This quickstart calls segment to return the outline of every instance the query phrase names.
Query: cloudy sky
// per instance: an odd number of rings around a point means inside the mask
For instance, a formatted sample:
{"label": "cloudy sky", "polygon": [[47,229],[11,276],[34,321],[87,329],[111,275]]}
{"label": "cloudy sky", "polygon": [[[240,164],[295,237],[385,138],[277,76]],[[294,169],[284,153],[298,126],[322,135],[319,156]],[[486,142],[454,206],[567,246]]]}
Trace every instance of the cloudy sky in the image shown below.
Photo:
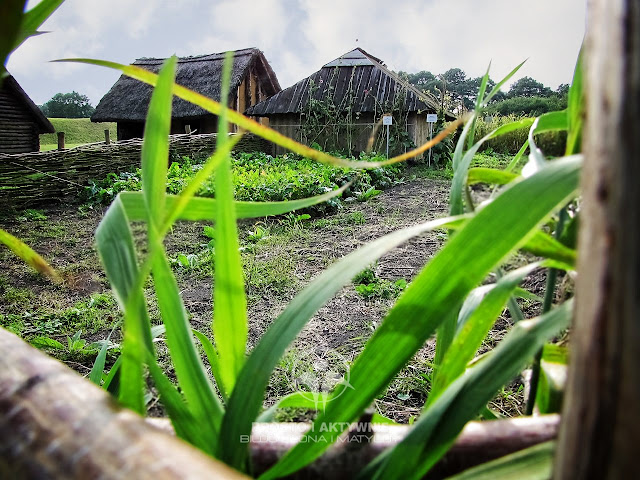
{"label": "cloudy sky", "polygon": [[[138,2],[127,0],[67,0],[41,28],[52,33],[30,39],[11,56],[7,67],[35,102],[41,105],[58,92],[77,91],[88,96],[95,105],[117,79],[118,74],[100,67],[68,64],[50,64],[49,60],[72,57],[88,57],[130,63],[137,58],[197,55],[256,46],[264,52],[284,88],[309,75],[331,60],[358,46],[385,61],[390,68],[410,72],[427,70],[437,75],[453,67],[460,67],[471,77],[481,76],[491,60],[491,78],[498,80],[524,59],[529,59],[518,76],[530,76],[554,89],[561,83],[569,83],[585,28],[585,0],[250,0],[145,0]],[[30,0],[29,7],[38,1]]]}

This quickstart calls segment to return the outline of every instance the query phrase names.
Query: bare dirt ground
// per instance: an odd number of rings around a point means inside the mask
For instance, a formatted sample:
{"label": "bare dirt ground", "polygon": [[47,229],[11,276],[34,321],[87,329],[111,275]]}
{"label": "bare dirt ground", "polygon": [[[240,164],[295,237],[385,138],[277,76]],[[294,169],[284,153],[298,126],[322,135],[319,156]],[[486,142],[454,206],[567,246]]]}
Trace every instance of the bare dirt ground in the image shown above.
{"label": "bare dirt ground", "polygon": [[[368,202],[347,204],[335,214],[315,219],[297,219],[293,216],[259,221],[245,221],[240,224],[249,307],[250,349],[290,300],[319,273],[336,260],[368,242],[394,230],[445,215],[447,211],[449,182],[415,178],[387,190]],[[68,281],[64,286],[55,286],[30,271],[5,249],[0,250],[0,324],[27,338],[45,334],[62,342],[80,328],[88,341],[105,338],[120,318],[93,245],[93,233],[103,213],[101,208],[80,212],[75,206],[45,210],[46,219],[20,219],[12,217],[1,220],[3,228],[23,239],[61,271]],[[266,398],[266,405],[300,387],[303,371],[322,369],[344,373],[393,303],[395,298],[364,298],[349,283],[312,318],[274,373]],[[184,301],[194,327],[208,333],[211,322],[211,267],[202,224],[179,223],[167,240],[168,255],[174,260],[181,253],[189,257],[189,266],[174,262]],[[377,410],[401,423],[418,414],[428,394],[434,343],[430,340],[376,403]],[[443,244],[445,232],[434,232],[415,238],[384,256],[372,267],[378,278],[392,282],[404,278],[408,283]],[[522,405],[522,388],[517,381],[498,395],[493,406],[507,414],[517,414]],[[93,358],[53,352],[82,373],[87,372]],[[544,288],[544,277],[538,274],[531,277],[525,286],[538,293]],[[502,337],[509,322],[506,314],[492,334],[495,340]],[[144,226],[135,224],[134,229],[140,245],[144,245]],[[159,321],[154,302],[150,300],[151,317]],[[305,418],[303,413],[294,411],[288,419]],[[254,239],[258,226],[263,233]],[[118,341],[117,329],[111,340]],[[525,306],[535,312],[536,305]]]}

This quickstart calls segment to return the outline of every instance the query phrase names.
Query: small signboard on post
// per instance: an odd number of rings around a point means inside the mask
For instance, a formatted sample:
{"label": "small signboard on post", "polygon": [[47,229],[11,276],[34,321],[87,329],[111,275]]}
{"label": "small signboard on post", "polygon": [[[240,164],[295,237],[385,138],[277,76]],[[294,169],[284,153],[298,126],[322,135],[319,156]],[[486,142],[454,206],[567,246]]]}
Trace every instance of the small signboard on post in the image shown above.
{"label": "small signboard on post", "polygon": [[389,139],[390,141],[389,134],[389,127],[392,125],[393,119],[392,115],[383,115],[382,120],[383,126],[384,124],[387,128],[387,143],[386,148],[387,158],[389,158]]}
{"label": "small signboard on post", "polygon": [[[426,122],[427,122],[429,126],[429,129],[430,141],[433,137],[433,125],[438,121],[438,117],[437,114],[427,114]],[[429,168],[431,165],[431,149],[429,149],[428,162]]]}

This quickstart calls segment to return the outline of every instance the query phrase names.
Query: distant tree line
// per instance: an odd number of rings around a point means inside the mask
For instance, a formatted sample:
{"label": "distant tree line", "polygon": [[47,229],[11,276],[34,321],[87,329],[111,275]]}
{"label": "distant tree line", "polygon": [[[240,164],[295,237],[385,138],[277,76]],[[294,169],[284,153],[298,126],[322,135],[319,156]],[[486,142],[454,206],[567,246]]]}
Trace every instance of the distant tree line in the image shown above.
{"label": "distant tree line", "polygon": [[48,101],[40,107],[45,116],[51,118],[85,118],[89,117],[94,113],[95,109],[90,103],[89,97],[73,91],[70,93],[57,93]]}
{"label": "distant tree line", "polygon": [[[561,84],[555,91],[530,77],[523,77],[511,85],[507,93],[500,91],[494,98],[486,110],[487,114],[536,116],[546,112],[566,108],[569,84]],[[473,109],[481,81],[481,77],[469,78],[461,68],[452,68],[441,74],[435,75],[428,71],[423,71],[416,73],[399,72],[408,82],[421,90],[430,94],[440,101],[441,108],[458,113]],[[497,84],[489,77],[487,92]]]}

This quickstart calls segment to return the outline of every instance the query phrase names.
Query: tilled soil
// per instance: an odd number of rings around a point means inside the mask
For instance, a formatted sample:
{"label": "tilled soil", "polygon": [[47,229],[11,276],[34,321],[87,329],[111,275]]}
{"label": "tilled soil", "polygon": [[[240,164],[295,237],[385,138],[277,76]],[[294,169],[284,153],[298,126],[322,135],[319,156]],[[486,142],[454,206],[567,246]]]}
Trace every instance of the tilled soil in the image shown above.
{"label": "tilled soil", "polygon": [[[247,282],[250,330],[249,348],[253,347],[268,327],[294,296],[329,265],[368,242],[398,229],[447,215],[449,182],[416,178],[391,188],[365,203],[348,203],[336,213],[322,218],[298,220],[292,217],[259,221],[244,221],[239,225],[243,239],[245,268],[250,265]],[[77,206],[46,210],[47,219],[30,221],[3,220],[2,227],[26,241],[62,272],[68,281],[64,286],[54,286],[31,272],[5,249],[0,251],[0,292],[4,295],[0,306],[0,317],[6,327],[8,314],[23,314],[26,310],[51,311],[68,309],[96,293],[107,292],[109,288],[93,245],[93,233],[103,213],[102,209],[79,212]],[[294,343],[273,377],[265,402],[270,405],[280,396],[298,388],[301,368],[315,370],[316,376],[335,370],[343,374],[396,299],[364,298],[356,292],[353,284],[348,284],[313,316]],[[399,421],[407,421],[419,412],[428,391],[428,378],[434,343],[431,339],[376,404],[379,411]],[[442,245],[446,233],[439,231],[418,236],[384,255],[373,267],[378,278],[393,282],[401,278],[410,281]],[[177,262],[175,267],[184,302],[194,327],[207,333],[212,320],[210,267],[184,269]],[[197,255],[205,251],[207,239],[202,234],[202,224],[182,223],[177,225],[167,240],[167,254],[173,259],[180,253]],[[247,232],[254,230],[257,223],[267,232],[263,239],[253,243],[246,241]],[[538,273],[526,281],[536,294],[543,289],[544,278]],[[499,407],[509,413],[516,413],[522,401],[517,384],[514,388],[514,406]],[[31,292],[21,306],[20,299],[5,299],[5,292]],[[139,245],[144,245],[144,227],[137,224],[134,228]],[[91,340],[105,338],[109,330],[101,330],[84,337]],[[505,316],[494,333],[497,340],[509,323]],[[21,334],[27,336],[38,327],[27,323]],[[158,316],[152,301],[150,307],[152,317]],[[85,374],[87,367],[72,365]],[[110,329],[117,319],[104,325]]]}

